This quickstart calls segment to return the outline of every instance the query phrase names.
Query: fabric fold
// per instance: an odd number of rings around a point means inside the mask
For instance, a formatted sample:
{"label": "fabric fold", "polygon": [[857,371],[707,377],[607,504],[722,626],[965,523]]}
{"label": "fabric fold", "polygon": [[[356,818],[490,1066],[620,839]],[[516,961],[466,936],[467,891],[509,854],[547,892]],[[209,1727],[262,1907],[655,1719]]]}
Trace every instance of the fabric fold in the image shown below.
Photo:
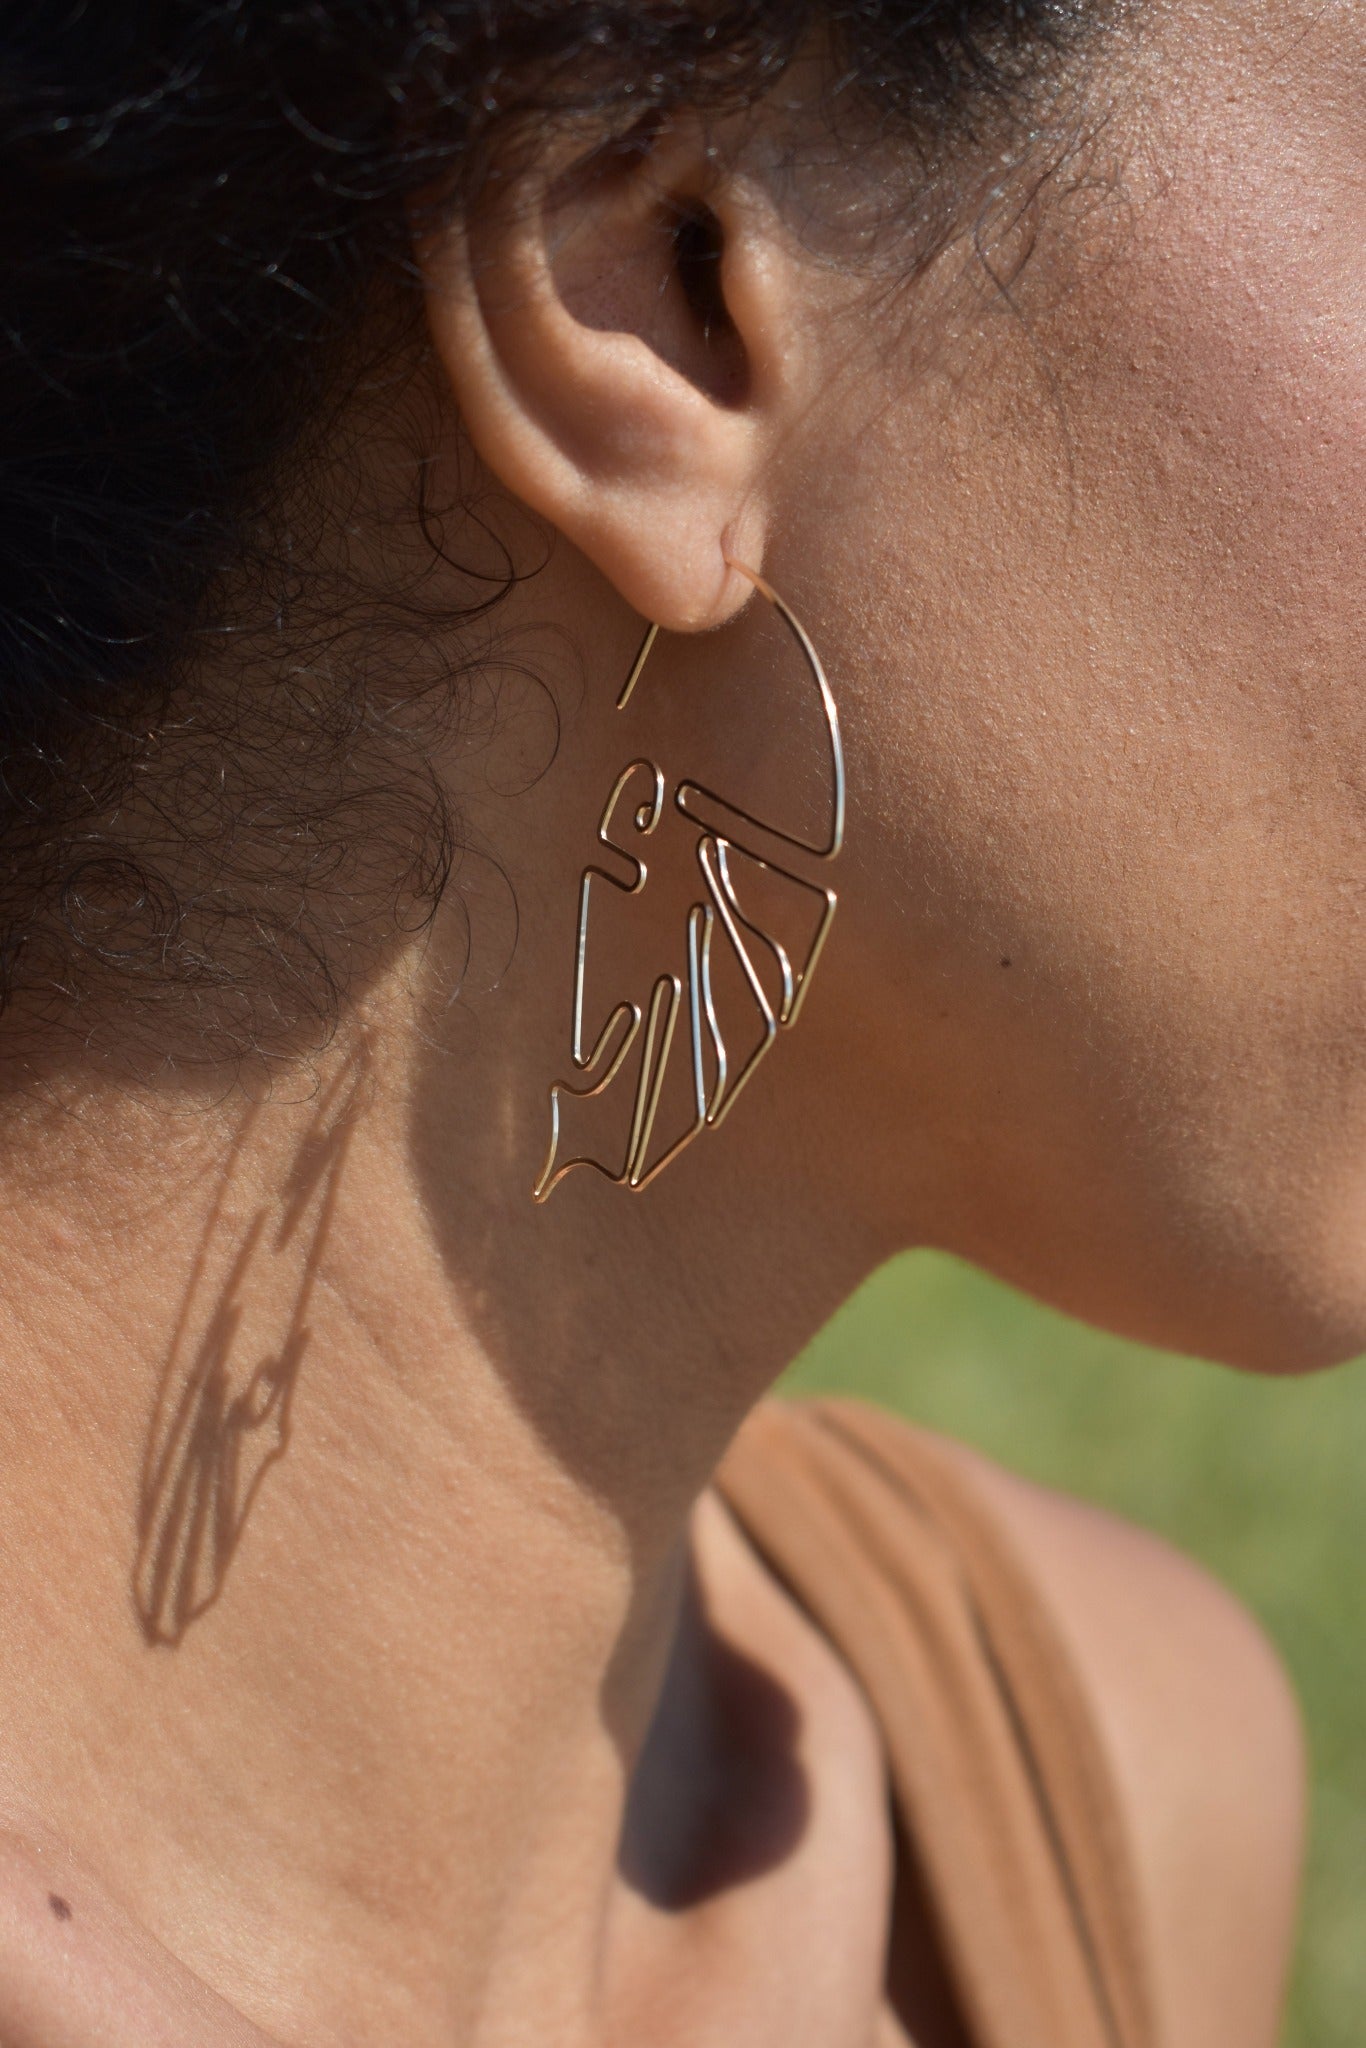
{"label": "fabric fold", "polygon": [[933,1436],[858,1402],[771,1402],[750,1417],[718,1474],[718,1490],[757,1551],[826,1635],[863,1687],[882,1729],[899,1832],[912,1847],[947,1971],[975,2048],[1157,2048],[1137,1889],[1111,1774],[1086,1700],[1045,1601],[962,1464]]}

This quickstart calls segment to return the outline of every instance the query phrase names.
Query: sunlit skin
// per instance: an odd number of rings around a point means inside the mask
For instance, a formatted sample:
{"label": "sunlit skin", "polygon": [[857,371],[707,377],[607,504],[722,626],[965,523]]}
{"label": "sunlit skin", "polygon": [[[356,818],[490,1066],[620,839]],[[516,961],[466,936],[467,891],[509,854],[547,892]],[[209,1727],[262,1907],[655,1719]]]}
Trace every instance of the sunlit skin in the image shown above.
{"label": "sunlit skin", "polygon": [[[0,2031],[19,2048],[162,2042],[687,2048],[869,2048],[878,1996],[889,1865],[876,1732],[852,1683],[702,1491],[732,1431],[804,1341],[882,1258],[909,1244],[942,1245],[1097,1323],[1259,1370],[1297,1372],[1366,1347],[1366,1063],[1361,1059],[1366,427],[1364,19],[1352,6],[1214,0],[1148,7],[1107,37],[1051,140],[1002,182],[965,170],[981,247],[964,226],[917,273],[886,244],[861,266],[832,257],[830,225],[799,235],[762,109],[732,138],[684,120],[607,177],[492,200],[465,229],[413,208],[431,340],[417,416],[438,422],[432,462],[486,470],[496,526],[535,554],[533,515],[561,537],[496,618],[506,648],[545,679],[563,725],[549,766],[544,696],[512,686],[496,742],[442,760],[475,852],[429,936],[394,944],[361,985],[321,1074],[354,1068],[353,1128],[325,1227],[281,1242],[245,1299],[241,1345],[269,1353],[308,1280],[308,1336],[284,1455],[266,1473],[217,1598],[172,1648],[147,1645],[130,1591],[148,1415],[208,1227],[277,1230],[318,1097],[310,1076],[280,1078],[247,1130],[244,1094],[201,1072],[140,1091],[62,1054],[7,1104],[0,1130],[0,1321],[7,1378],[0,1527],[12,1577],[0,1659],[5,1806],[15,1845],[0,1886]],[[615,700],[648,616],[664,625],[655,716],[681,773],[701,757],[778,788],[790,759],[764,618],[727,554],[760,569],[802,614],[836,689],[847,750],[849,813],[836,923],[808,1003],[731,1116],[638,1197],[580,1170],[537,1206],[551,1082],[568,1072],[576,891],[624,754]],[[1171,2048],[1270,2048],[1289,1935],[1300,1820],[1294,1715],[1260,1641],[1222,1597],[1147,1540],[1001,1480],[987,1482],[1061,1592],[1133,1803]],[[780,1806],[795,1754],[810,1816],[761,1874],[670,1915],[724,1788],[741,1851]],[[351,552],[412,546],[364,515],[407,494],[412,433],[369,410]],[[725,322],[705,321],[675,274],[659,209],[702,202],[718,223]],[[738,1645],[775,1689],[739,1684],[716,1639]]]}

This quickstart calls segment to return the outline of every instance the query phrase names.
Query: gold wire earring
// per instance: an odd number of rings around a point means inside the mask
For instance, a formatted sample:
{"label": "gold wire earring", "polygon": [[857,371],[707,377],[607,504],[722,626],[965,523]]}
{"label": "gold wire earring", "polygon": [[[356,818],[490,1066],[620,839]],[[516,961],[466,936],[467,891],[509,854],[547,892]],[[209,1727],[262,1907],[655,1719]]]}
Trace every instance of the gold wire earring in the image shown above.
{"label": "gold wire earring", "polygon": [[[795,837],[691,779],[678,781],[669,807],[665,772],[649,758],[636,757],[618,775],[600,818],[599,843],[626,861],[633,878],[624,881],[595,862],[583,871],[580,886],[572,1005],[571,1062],[587,1085],[556,1081],[550,1088],[551,1133],[545,1163],[533,1192],[541,1203],[575,1166],[590,1167],[614,1183],[640,1192],[704,1129],[719,1126],[782,1029],[795,1023],[833,920],[838,895],[786,865],[792,852],[831,862],[840,854],[844,835],[845,769],[837,709],[821,662],[801,622],[761,575],[726,557],[775,610],[790,632],[816,686],[830,746],[830,830],[818,844]],[[585,1046],[585,980],[593,903],[605,887],[627,897],[640,895],[649,877],[646,862],[612,833],[629,813],[629,831],[640,840],[651,838],[670,809],[697,832],[693,851],[703,887],[686,916],[688,1111],[680,1128],[657,1135],[661,1100],[684,999],[684,975],[668,972],[657,975],[645,1001],[621,1000],[613,1006],[590,1046]],[[611,1091],[636,1047],[634,1094],[627,1133],[610,1147],[621,1163],[584,1151],[560,1159],[564,1103],[586,1103]],[[734,1070],[718,1008],[712,954],[719,937],[732,950],[758,1031],[758,1041]],[[752,902],[746,911],[747,884],[763,879],[766,905],[776,885],[798,892],[816,919],[799,967]],[[617,710],[629,710],[661,629],[651,623],[618,698]]]}

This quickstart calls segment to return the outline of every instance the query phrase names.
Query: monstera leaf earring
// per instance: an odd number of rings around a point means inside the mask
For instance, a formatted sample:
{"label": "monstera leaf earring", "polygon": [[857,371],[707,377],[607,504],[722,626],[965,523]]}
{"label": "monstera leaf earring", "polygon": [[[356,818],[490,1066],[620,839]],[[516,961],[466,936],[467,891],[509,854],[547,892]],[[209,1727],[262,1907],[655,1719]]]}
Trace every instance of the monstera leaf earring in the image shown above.
{"label": "monstera leaf earring", "polygon": [[[626,863],[626,879],[594,861],[583,872],[579,889],[570,1050],[577,1081],[559,1079],[550,1087],[550,1144],[533,1196],[543,1202],[575,1167],[588,1167],[631,1191],[642,1191],[701,1131],[719,1126],[777,1037],[796,1022],[836,911],[837,892],[801,869],[836,860],[842,848],[845,801],[844,761],[836,706],[820,659],[799,620],[761,575],[728,558],[729,566],[746,576],[787,627],[816,691],[829,746],[828,830],[816,842],[794,835],[686,776],[670,785],[663,768],[642,754],[630,760],[617,777],[600,818],[597,840]],[[644,892],[650,871],[637,847],[652,839],[667,815],[682,820],[691,843],[696,895],[686,911],[679,972],[660,972],[636,1000],[626,995],[612,1005],[596,1030],[586,1019],[586,978],[598,922],[606,905]],[[642,681],[660,629],[650,625],[618,699],[617,710],[628,715],[640,702]],[[725,984],[739,993],[746,1015],[739,1031],[721,1014],[737,1004],[718,1002],[718,974],[727,953],[733,965]],[[602,1104],[598,1129],[586,1108],[575,1113],[581,1134],[573,1147],[564,1142],[569,1106]],[[803,938],[796,949],[777,934],[795,912]],[[680,1059],[687,1062],[684,1085],[665,1086]]]}

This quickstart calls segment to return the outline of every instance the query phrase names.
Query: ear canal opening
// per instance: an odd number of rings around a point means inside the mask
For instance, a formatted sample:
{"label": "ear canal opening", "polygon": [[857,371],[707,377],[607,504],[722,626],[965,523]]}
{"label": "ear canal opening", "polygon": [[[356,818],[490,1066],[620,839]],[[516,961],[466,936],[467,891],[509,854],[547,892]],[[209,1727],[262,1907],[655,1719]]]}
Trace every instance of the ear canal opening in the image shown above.
{"label": "ear canal opening", "polygon": [[748,367],[744,346],[725,300],[723,278],[724,233],[716,214],[700,200],[683,210],[673,233],[675,269],[681,291],[700,336],[707,365],[706,389],[717,403],[738,406],[744,403],[748,393]]}

